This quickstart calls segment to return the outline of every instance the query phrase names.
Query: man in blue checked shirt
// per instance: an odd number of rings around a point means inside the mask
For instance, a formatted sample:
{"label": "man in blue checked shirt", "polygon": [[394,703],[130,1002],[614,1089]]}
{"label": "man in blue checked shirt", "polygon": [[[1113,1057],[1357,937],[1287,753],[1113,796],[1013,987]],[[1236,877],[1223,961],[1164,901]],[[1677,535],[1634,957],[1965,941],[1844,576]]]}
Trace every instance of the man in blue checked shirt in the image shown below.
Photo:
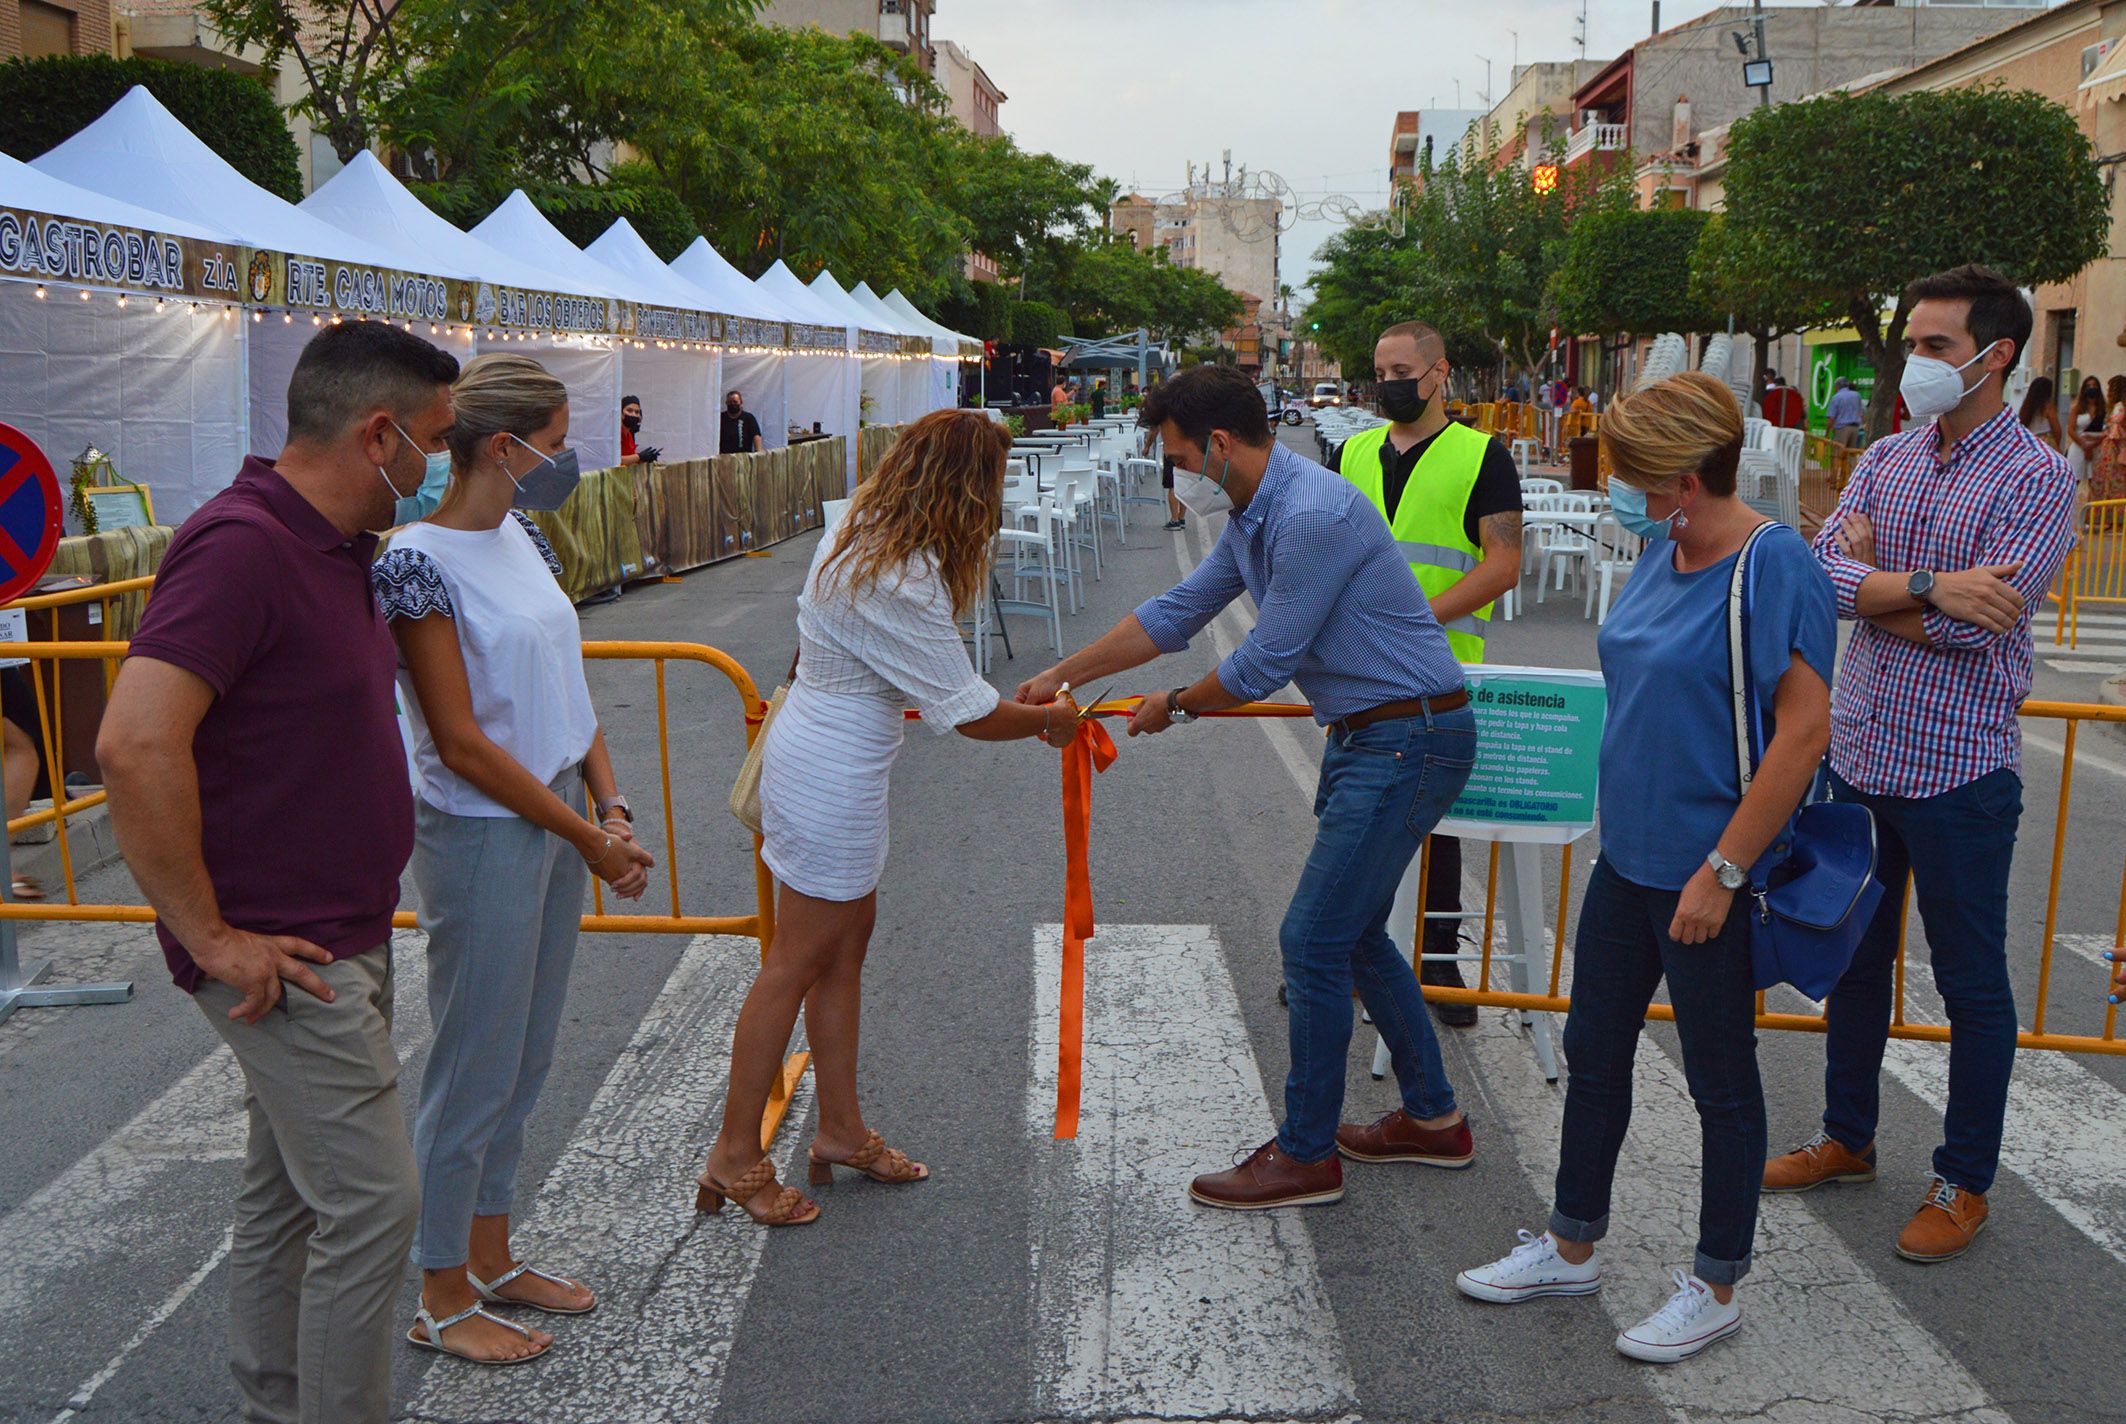
{"label": "man in blue checked shirt", "polygon": [[[1143,604],[1096,642],[1021,686],[1020,701],[1049,701],[1064,681],[1079,688],[1178,651],[1245,589],[1260,612],[1245,642],[1203,679],[1144,697],[1129,726],[1130,735],[1154,734],[1211,712],[1262,700],[1295,682],[1328,732],[1316,800],[1317,834],[1281,928],[1291,1058],[1282,1128],[1236,1167],[1199,1176],[1189,1194],[1204,1205],[1239,1210],[1334,1203],[1344,1195],[1340,1158],[1461,1168],[1473,1161],[1473,1141],[1454,1097],[1412,965],[1387,933],[1394,891],[1420,844],[1456,800],[1475,760],[1475,724],[1459,664],[1382,516],[1350,482],[1275,442],[1260,393],[1236,367],[1200,365],[1152,390],[1140,410],[1140,424],[1158,431],[1175,468],[1175,495],[1201,518],[1226,512],[1227,525],[1206,560],[1174,589]],[[1390,1048],[1403,1106],[1370,1124],[1338,1126],[1353,1020],[1353,986]]]}

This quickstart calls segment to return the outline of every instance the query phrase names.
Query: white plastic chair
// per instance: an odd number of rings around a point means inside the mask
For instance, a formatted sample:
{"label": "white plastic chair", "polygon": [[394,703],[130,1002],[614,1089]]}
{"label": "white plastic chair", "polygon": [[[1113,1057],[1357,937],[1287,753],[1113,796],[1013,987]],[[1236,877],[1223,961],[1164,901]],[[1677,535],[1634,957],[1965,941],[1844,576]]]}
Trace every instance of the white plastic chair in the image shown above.
{"label": "white plastic chair", "polygon": [[1628,578],[1644,545],[1643,538],[1624,530],[1613,514],[1605,511],[1598,516],[1593,532],[1586,606],[1582,609],[1585,617],[1596,608],[1597,596],[1596,585],[1599,581],[1599,602],[1598,625],[1605,622],[1611,604],[1614,585],[1620,572]]}
{"label": "white plastic chair", "polygon": [[[1538,603],[1542,603],[1553,578],[1559,591],[1565,590],[1567,573],[1582,576],[1587,575],[1592,549],[1592,539],[1585,528],[1567,524],[1538,524],[1536,532]],[[1543,510],[1562,513],[1593,514],[1593,500],[1588,493],[1575,491],[1549,496],[1538,502]]]}
{"label": "white plastic chair", "polygon": [[[1036,497],[1031,528],[1004,527],[997,537],[998,561],[1010,555],[1009,575],[1013,582],[1012,597],[992,600],[994,615],[1000,620],[1005,613],[1018,613],[1043,617],[1049,625],[1051,644],[1058,659],[1063,655],[1054,535],[1055,516],[1053,500],[1047,496]],[[1044,591],[1044,598],[1037,602],[1024,596],[1026,583],[1037,583]],[[986,647],[985,630],[978,628],[977,645]]]}

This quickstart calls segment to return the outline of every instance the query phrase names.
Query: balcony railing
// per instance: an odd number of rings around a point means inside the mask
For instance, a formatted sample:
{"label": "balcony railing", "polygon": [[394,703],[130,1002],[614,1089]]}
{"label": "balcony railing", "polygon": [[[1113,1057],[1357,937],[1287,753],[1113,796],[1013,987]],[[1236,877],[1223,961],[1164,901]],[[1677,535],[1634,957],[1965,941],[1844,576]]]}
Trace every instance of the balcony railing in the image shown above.
{"label": "balcony railing", "polygon": [[1583,125],[1570,135],[1566,147],[1566,161],[1570,163],[1592,152],[1622,150],[1627,144],[1627,126],[1619,123],[1591,123]]}

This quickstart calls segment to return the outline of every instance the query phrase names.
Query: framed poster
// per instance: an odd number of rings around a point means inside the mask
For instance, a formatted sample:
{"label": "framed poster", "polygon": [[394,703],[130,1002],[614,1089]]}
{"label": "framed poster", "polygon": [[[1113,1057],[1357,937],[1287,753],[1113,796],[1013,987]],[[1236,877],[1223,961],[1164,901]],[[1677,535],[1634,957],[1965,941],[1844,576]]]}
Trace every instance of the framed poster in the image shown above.
{"label": "framed poster", "polygon": [[115,485],[111,486],[88,486],[83,491],[84,498],[95,513],[97,532],[151,525],[155,523],[149,491],[142,485]]}

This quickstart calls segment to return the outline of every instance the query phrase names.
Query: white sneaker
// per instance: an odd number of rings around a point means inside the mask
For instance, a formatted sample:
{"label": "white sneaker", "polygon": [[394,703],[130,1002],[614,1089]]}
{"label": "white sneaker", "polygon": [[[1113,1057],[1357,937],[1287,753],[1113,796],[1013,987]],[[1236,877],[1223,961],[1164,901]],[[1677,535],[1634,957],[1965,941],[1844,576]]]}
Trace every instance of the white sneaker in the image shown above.
{"label": "white sneaker", "polygon": [[1679,1269],[1671,1275],[1677,1290],[1660,1310],[1617,1337],[1616,1349],[1630,1358],[1653,1363],[1672,1363],[1687,1359],[1740,1329],[1741,1317],[1740,1307],[1732,1302],[1722,1305],[1704,1282]]}
{"label": "white sneaker", "polygon": [[1547,1231],[1539,1236],[1520,1229],[1520,1245],[1499,1261],[1458,1273],[1455,1283],[1460,1292],[1476,1300],[1498,1303],[1513,1303],[1548,1296],[1588,1295],[1600,1290],[1601,1278],[1598,1254],[1581,1264],[1570,1264],[1558,1254],[1555,1241]]}

